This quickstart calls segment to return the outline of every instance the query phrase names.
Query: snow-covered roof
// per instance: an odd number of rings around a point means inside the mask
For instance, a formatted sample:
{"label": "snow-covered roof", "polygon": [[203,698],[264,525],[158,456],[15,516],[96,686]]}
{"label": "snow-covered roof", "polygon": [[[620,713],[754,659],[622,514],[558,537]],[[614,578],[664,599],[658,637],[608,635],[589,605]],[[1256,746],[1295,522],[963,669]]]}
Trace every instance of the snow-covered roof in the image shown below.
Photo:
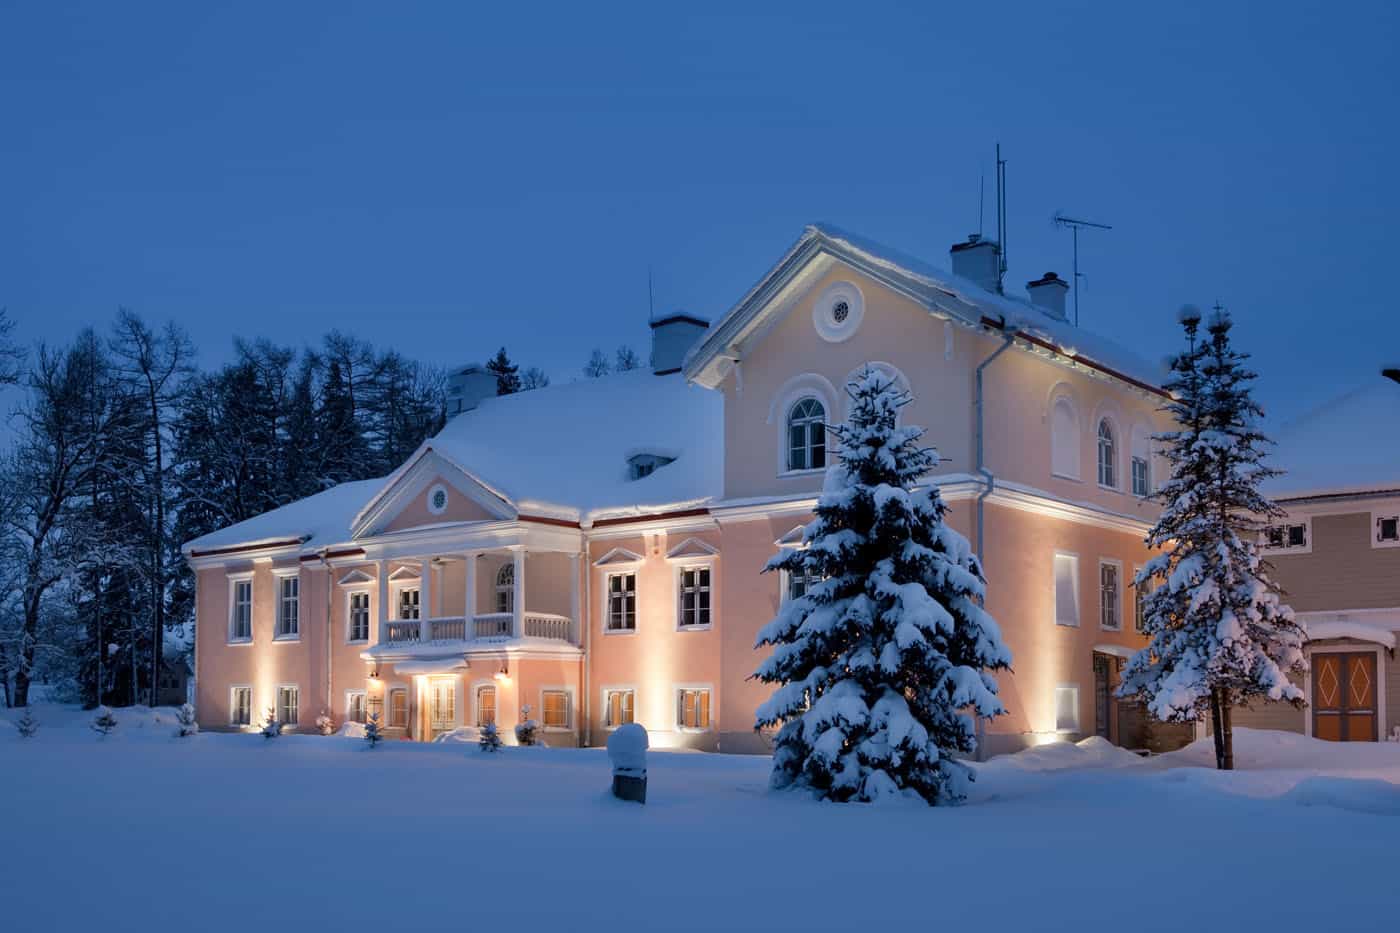
{"label": "snow-covered roof", "polygon": [[1309,638],[1314,640],[1340,638],[1352,638],[1377,643],[1394,650],[1397,644],[1397,635],[1395,631],[1377,624],[1359,620],[1340,617],[1303,620],[1303,626]]}
{"label": "snow-covered roof", "polygon": [[1400,424],[1400,385],[1378,375],[1373,383],[1334,398],[1281,427],[1274,435],[1276,446],[1269,464],[1285,474],[1265,482],[1263,492],[1277,499],[1313,495],[1359,493],[1400,489],[1400,435],[1393,429]]}
{"label": "snow-covered roof", "polygon": [[364,504],[384,482],[384,478],[343,483],[332,488],[192,540],[184,545],[184,553],[212,551],[224,548],[289,543],[301,540],[305,546],[322,547],[347,542],[351,519]]}
{"label": "snow-covered roof", "polygon": [[826,223],[809,224],[799,240],[687,355],[686,370],[693,377],[700,367],[731,339],[768,298],[775,283],[784,276],[795,274],[806,253],[820,249],[853,265],[934,310],[975,326],[985,317],[1003,320],[1005,324],[1069,357],[1150,388],[1159,388],[1167,373],[1163,366],[1149,361],[1110,340],[1053,317],[1025,298],[996,294],[967,279],[885,245]]}

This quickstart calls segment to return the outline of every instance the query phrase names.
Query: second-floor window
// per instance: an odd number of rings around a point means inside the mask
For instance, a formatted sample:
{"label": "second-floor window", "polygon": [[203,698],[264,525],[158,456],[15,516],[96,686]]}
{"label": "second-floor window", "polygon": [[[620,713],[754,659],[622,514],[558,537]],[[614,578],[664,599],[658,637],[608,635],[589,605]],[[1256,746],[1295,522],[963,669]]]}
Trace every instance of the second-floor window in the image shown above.
{"label": "second-floor window", "polygon": [[397,618],[401,620],[416,620],[420,618],[420,589],[414,587],[399,590]]}
{"label": "second-floor window", "polygon": [[1120,567],[1116,564],[1101,561],[1100,569],[1101,628],[1115,632],[1121,628],[1120,611]]}
{"label": "second-floor window", "polygon": [[607,631],[636,631],[636,577],[635,573],[610,574],[608,578],[606,625]]}
{"label": "second-floor window", "polygon": [[790,410],[787,421],[788,470],[820,469],[825,467],[825,413],[822,405],[817,399],[809,397],[799,400]]}
{"label": "second-floor window", "polygon": [[814,573],[805,571],[786,571],[786,599],[791,600],[799,598],[807,594],[812,587],[821,580],[820,576]]}
{"label": "second-floor window", "polygon": [[1151,494],[1151,485],[1149,467],[1149,461],[1143,458],[1134,456],[1131,461],[1131,478],[1133,495],[1140,497],[1145,497]]}
{"label": "second-floor window", "polygon": [[1097,433],[1098,465],[1098,481],[1100,485],[1112,488],[1117,488],[1116,463],[1116,446],[1113,429],[1107,419],[1102,419],[1099,424]]}
{"label": "second-floor window", "polygon": [[1261,542],[1266,549],[1275,550],[1302,549],[1308,546],[1308,531],[1306,523],[1295,523],[1270,526],[1264,529]]}
{"label": "second-floor window", "polygon": [[497,574],[495,584],[495,612],[500,613],[512,613],[514,609],[514,592],[515,570],[513,562],[502,566]]}
{"label": "second-floor window", "polygon": [[348,641],[367,641],[369,637],[369,592],[352,592],[349,597],[349,616]]}
{"label": "second-floor window", "polygon": [[708,626],[711,622],[711,593],[710,588],[711,572],[709,567],[684,567],[679,570],[679,612],[678,625],[683,628]]}
{"label": "second-floor window", "polygon": [[252,637],[251,625],[252,603],[252,580],[235,580],[233,587],[229,637],[231,641],[249,641]]}
{"label": "second-floor window", "polygon": [[299,578],[295,576],[279,577],[279,595],[275,637],[294,638],[299,634]]}

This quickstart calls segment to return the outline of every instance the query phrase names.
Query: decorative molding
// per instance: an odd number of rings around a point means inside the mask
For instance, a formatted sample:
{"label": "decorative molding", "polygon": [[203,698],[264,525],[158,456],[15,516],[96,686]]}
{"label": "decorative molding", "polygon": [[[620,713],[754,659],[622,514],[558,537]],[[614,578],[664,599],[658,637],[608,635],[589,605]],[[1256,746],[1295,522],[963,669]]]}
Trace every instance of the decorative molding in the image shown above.
{"label": "decorative molding", "polygon": [[617,547],[607,552],[593,563],[593,567],[609,567],[640,564],[645,562],[645,557],[625,548]]}
{"label": "decorative molding", "polygon": [[694,537],[690,537],[681,542],[666,553],[666,560],[676,560],[717,557],[719,553],[718,549],[707,543]]}
{"label": "decorative molding", "polygon": [[359,569],[355,569],[340,578],[337,582],[341,587],[359,586],[371,584],[375,581],[375,577]]}
{"label": "decorative molding", "polygon": [[819,336],[828,343],[839,343],[850,339],[859,329],[865,309],[864,292],[853,282],[844,280],[830,284],[814,301],[812,313],[813,324]]}
{"label": "decorative molding", "polygon": [[421,579],[421,571],[412,567],[399,567],[390,573],[387,578],[390,582],[411,581],[417,581]]}

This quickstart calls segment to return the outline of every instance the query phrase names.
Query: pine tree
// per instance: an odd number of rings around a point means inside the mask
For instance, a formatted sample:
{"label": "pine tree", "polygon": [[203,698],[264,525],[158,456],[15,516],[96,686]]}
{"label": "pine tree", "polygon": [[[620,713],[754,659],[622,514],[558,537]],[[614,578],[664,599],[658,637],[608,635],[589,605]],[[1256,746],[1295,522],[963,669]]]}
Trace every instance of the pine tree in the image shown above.
{"label": "pine tree", "polygon": [[269,707],[266,714],[265,719],[260,732],[266,739],[272,739],[281,736],[283,729],[283,724],[278,720],[275,708]]}
{"label": "pine tree", "polygon": [[381,732],[378,713],[374,713],[369,716],[365,724],[364,737],[369,748],[374,748],[383,737]]}
{"label": "pine tree", "polygon": [[1262,464],[1268,440],[1257,427],[1263,412],[1251,397],[1250,384],[1257,375],[1245,368],[1246,355],[1231,348],[1231,320],[1218,306],[1207,324],[1208,339],[1197,341],[1201,313],[1188,306],[1181,315],[1188,348],[1172,360],[1172,376],[1165,387],[1173,396],[1167,407],[1179,429],[1158,436],[1173,472],[1155,495],[1165,506],[1146,543],[1166,550],[1149,561],[1134,581],[1144,591],[1144,629],[1151,641],[1126,664],[1118,695],[1140,699],[1160,721],[1190,722],[1211,715],[1218,769],[1233,769],[1231,712],[1234,706],[1260,697],[1302,705],[1304,692],[1287,675],[1304,671],[1303,634],[1256,551],[1257,538],[1269,520],[1281,516],[1281,510],[1259,492],[1258,485],[1278,473]]}
{"label": "pine tree", "polygon": [[19,719],[14,722],[21,738],[31,738],[36,735],[40,725],[37,719],[33,714],[32,707],[26,707]]}
{"label": "pine tree", "polygon": [[615,372],[624,372],[639,369],[642,364],[638,355],[631,347],[624,345],[617,349],[613,368]]}
{"label": "pine tree", "polygon": [[486,365],[486,369],[494,374],[497,380],[497,396],[512,394],[521,391],[522,385],[518,371],[519,367],[511,361],[506,352],[506,348],[502,346],[497,353]]}
{"label": "pine tree", "polygon": [[583,370],[584,376],[588,378],[597,378],[608,375],[612,369],[607,358],[600,349],[595,348]]}
{"label": "pine tree", "polygon": [[482,728],[479,739],[479,747],[481,751],[493,753],[501,750],[502,742],[498,728],[493,721]]}
{"label": "pine tree", "polygon": [[973,774],[953,756],[972,752],[977,744],[970,710],[985,718],[1004,714],[992,671],[1009,669],[1011,657],[995,622],[982,607],[986,581],[966,539],[944,523],[946,508],[935,486],[915,487],[937,462],[936,451],[917,447],[923,429],[897,426],[899,409],[911,400],[885,374],[867,369],[846,387],[852,401],[849,423],[828,429],[840,443],[839,459],[804,534],[805,548],[777,555],[764,567],[819,580],[803,595],[788,601],[760,632],[757,645],[775,648],[754,676],[779,688],[757,711],[757,727],[779,725],[771,781],[774,787],[801,786],[826,799],[870,801],[912,790],[931,805],[961,801]]}
{"label": "pine tree", "polygon": [[90,726],[102,738],[106,737],[117,728],[118,723],[110,709],[105,706],[98,706],[97,714]]}
{"label": "pine tree", "polygon": [[177,737],[190,737],[198,734],[199,727],[196,721],[195,707],[188,703],[180,705],[177,711]]}

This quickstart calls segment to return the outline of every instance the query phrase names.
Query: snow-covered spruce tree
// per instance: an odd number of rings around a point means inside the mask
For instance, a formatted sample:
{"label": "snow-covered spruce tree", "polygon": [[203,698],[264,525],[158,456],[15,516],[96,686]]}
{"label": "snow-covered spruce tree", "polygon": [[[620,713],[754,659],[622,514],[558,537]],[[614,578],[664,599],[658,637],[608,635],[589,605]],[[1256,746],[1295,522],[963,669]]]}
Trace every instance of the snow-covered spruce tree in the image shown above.
{"label": "snow-covered spruce tree", "polygon": [[961,801],[973,774],[953,756],[975,750],[974,716],[993,717],[1004,713],[992,671],[1009,669],[1011,657],[995,622],[982,607],[986,581],[966,539],[944,523],[946,508],[936,488],[915,485],[937,462],[935,451],[917,446],[923,429],[897,426],[898,410],[911,400],[884,373],[867,368],[846,387],[852,401],[849,423],[828,428],[839,442],[839,463],[831,468],[813,520],[804,531],[805,548],[774,556],[765,567],[821,581],[784,605],[759,634],[757,647],[774,646],[754,676],[779,688],[757,711],[757,727],[779,725],[771,781],[774,787],[804,786],[825,799],[871,801],[912,790],[931,805]]}
{"label": "snow-covered spruce tree", "polygon": [[39,729],[39,722],[33,714],[32,707],[25,707],[23,712],[19,719],[15,720],[15,725],[19,734],[23,738],[31,738],[35,736]]}
{"label": "snow-covered spruce tree", "polygon": [[380,728],[379,717],[379,713],[374,713],[367,718],[364,731],[364,738],[369,748],[374,748],[383,737]]}
{"label": "snow-covered spruce tree", "polygon": [[1248,356],[1231,348],[1229,317],[1218,306],[1208,323],[1206,340],[1198,339],[1201,313],[1188,306],[1181,315],[1188,348],[1173,359],[1168,410],[1179,429],[1158,436],[1173,472],[1156,496],[1165,507],[1147,542],[1150,547],[1167,549],[1146,563],[1134,583],[1151,591],[1144,596],[1144,626],[1150,642],[1125,665],[1119,696],[1139,698],[1162,721],[1188,722],[1211,716],[1218,769],[1233,769],[1231,710],[1236,704],[1263,697],[1302,705],[1303,691],[1289,680],[1288,673],[1305,671],[1304,636],[1255,549],[1257,538],[1267,520],[1281,516],[1280,508],[1259,493],[1258,483],[1277,473],[1262,464],[1268,440],[1256,426],[1263,413],[1249,393],[1254,374],[1243,365]]}
{"label": "snow-covered spruce tree", "polygon": [[480,730],[479,747],[481,751],[494,753],[501,749],[502,743],[498,728],[494,722],[490,722]]}
{"label": "snow-covered spruce tree", "polygon": [[90,726],[93,730],[98,733],[100,738],[104,738],[117,728],[118,723],[110,709],[105,706],[99,706],[96,711],[96,715]]}
{"label": "snow-covered spruce tree", "polygon": [[317,731],[323,736],[329,736],[334,734],[336,730],[334,719],[327,711],[323,710],[318,716],[316,720]]}
{"label": "snow-covered spruce tree", "polygon": [[269,707],[263,724],[260,733],[266,739],[271,739],[281,736],[283,729],[283,725],[278,720],[275,708]]}
{"label": "snow-covered spruce tree", "polygon": [[540,743],[538,735],[539,725],[538,721],[528,716],[532,708],[528,705],[521,705],[520,714],[525,718],[514,727],[514,732],[518,746],[532,746]]}
{"label": "snow-covered spruce tree", "polygon": [[198,734],[199,727],[196,721],[196,711],[192,704],[186,703],[180,706],[177,711],[177,737],[190,737]]}

